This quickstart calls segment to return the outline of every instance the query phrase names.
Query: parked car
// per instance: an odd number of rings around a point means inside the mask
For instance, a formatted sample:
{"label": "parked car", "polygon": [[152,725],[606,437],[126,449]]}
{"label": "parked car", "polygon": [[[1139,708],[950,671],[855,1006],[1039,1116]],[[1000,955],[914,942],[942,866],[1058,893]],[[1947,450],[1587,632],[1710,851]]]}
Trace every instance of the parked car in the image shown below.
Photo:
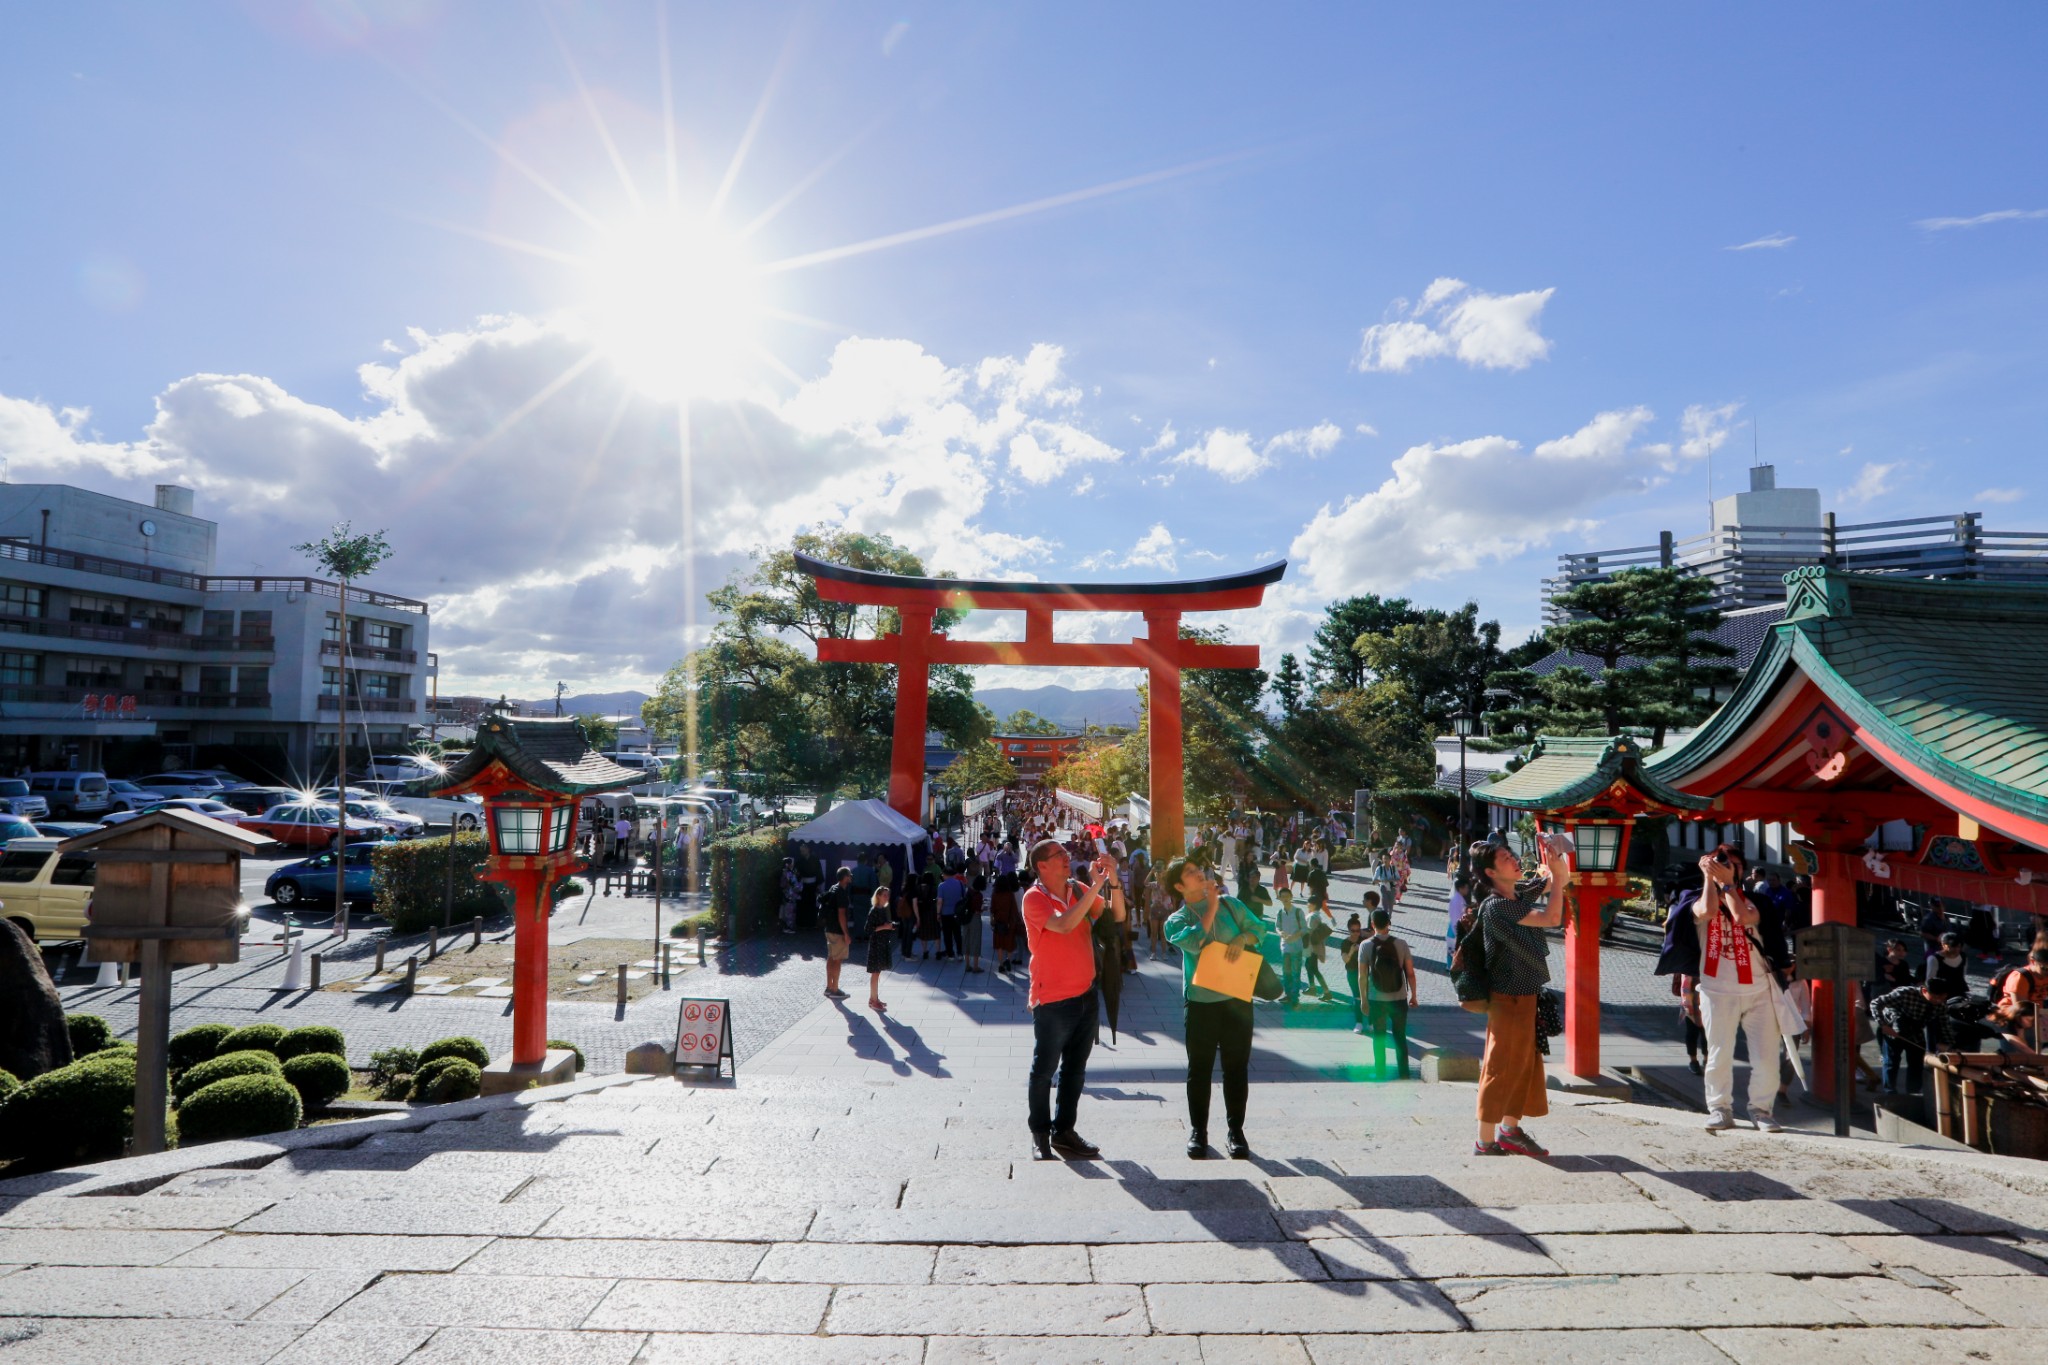
{"label": "parked car", "polygon": [[39,820],[33,823],[38,836],[62,840],[97,831],[103,825],[92,823]]}
{"label": "parked car", "polygon": [[388,827],[396,837],[403,839],[412,838],[424,833],[427,822],[419,816],[398,810],[384,800],[371,798],[362,801],[352,800],[345,804],[351,824],[358,820],[376,821]]}
{"label": "parked car", "polygon": [[111,807],[107,775],[97,771],[46,771],[29,773],[28,780],[31,793],[45,798],[52,816],[65,819],[87,816],[97,817]]}
{"label": "parked car", "polygon": [[217,800],[194,798],[175,798],[154,803],[140,811],[124,810],[110,812],[102,821],[102,825],[112,825],[132,820],[149,811],[162,810],[180,810],[204,816],[232,825],[240,825],[251,817],[232,806]]}
{"label": "parked car", "polygon": [[109,779],[108,786],[110,808],[120,810],[140,810],[160,799],[157,793],[144,790],[125,779]]}
{"label": "parked car", "polygon": [[205,797],[215,797],[224,787],[218,778],[210,774],[193,771],[174,771],[131,779],[139,789],[156,793],[159,799]]}
{"label": "parked car", "polygon": [[[259,816],[245,819],[241,827],[247,832],[272,839],[283,844],[302,847],[321,847],[332,843],[339,828],[339,813],[334,806],[293,803],[276,806]],[[390,831],[383,824],[366,820],[361,822],[351,818],[346,834],[350,841],[372,841],[384,839]]]}
{"label": "parked car", "polygon": [[52,837],[12,839],[0,852],[0,915],[15,922],[34,940],[78,940],[87,921],[95,870],[94,860],[80,855],[58,856],[56,849],[61,841]]}
{"label": "parked car", "polygon": [[277,805],[303,801],[306,794],[298,789],[273,786],[248,785],[223,789],[212,798],[231,806],[247,815],[260,815]]}
{"label": "parked car", "polygon": [[[267,897],[280,906],[291,906],[304,902],[331,902],[335,888],[336,855],[330,851],[287,864],[273,872],[266,880],[264,891]],[[358,844],[345,849],[342,860],[343,892],[345,900],[353,906],[368,907],[374,900],[372,857],[374,845]]]}
{"label": "parked car", "polygon": [[0,779],[0,812],[32,819],[42,819],[50,813],[46,798],[31,794],[27,782],[22,779]]}
{"label": "parked car", "polygon": [[381,779],[399,781],[416,781],[439,776],[443,770],[442,765],[422,755],[405,754],[373,758],[370,767],[371,775]]}
{"label": "parked car", "polygon": [[0,846],[10,844],[18,839],[39,837],[36,826],[25,818],[8,815],[0,815]]}
{"label": "parked car", "polygon": [[473,795],[450,797],[432,795],[430,781],[422,780],[405,784],[384,799],[395,809],[419,817],[430,824],[448,826],[461,830],[478,830],[482,826],[483,804],[481,799]]}

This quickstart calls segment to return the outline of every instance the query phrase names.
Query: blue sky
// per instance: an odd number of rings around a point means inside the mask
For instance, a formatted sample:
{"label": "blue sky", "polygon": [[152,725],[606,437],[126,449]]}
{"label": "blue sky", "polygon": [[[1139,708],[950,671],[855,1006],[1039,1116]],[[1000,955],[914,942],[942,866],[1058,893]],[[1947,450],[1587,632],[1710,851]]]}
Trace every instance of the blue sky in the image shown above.
{"label": "blue sky", "polygon": [[[377,585],[435,600],[445,689],[643,685],[679,652],[697,591],[801,525],[838,520],[896,535],[943,569],[1044,578],[1193,576],[1290,556],[1289,582],[1238,637],[1297,648],[1329,596],[1370,589],[1451,607],[1471,596],[1517,636],[1538,619],[1537,585],[1561,552],[1705,529],[1707,485],[1733,492],[1752,446],[1849,521],[1981,510],[2001,529],[2048,527],[2040,496],[2048,305],[2048,16],[2035,7],[1355,7],[504,4],[0,5],[0,454],[14,480],[54,479],[143,496],[153,481],[188,481],[223,525],[222,570],[298,568],[286,546],[340,518],[389,528],[398,551]],[[1133,180],[1142,183],[936,235],[913,231]],[[691,402],[692,503],[684,516],[675,417],[678,391]],[[663,22],[674,133],[664,133]]]}

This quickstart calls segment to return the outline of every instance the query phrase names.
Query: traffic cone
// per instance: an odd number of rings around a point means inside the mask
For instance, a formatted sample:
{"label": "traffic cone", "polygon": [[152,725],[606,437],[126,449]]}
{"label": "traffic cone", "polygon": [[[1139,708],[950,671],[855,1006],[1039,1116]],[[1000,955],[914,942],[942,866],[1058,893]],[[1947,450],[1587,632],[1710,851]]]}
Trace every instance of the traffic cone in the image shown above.
{"label": "traffic cone", "polygon": [[103,961],[98,964],[98,974],[95,983],[95,987],[114,987],[120,985],[118,965],[112,961]]}
{"label": "traffic cone", "polygon": [[287,968],[281,989],[288,991],[302,990],[302,939],[296,935],[291,938]]}

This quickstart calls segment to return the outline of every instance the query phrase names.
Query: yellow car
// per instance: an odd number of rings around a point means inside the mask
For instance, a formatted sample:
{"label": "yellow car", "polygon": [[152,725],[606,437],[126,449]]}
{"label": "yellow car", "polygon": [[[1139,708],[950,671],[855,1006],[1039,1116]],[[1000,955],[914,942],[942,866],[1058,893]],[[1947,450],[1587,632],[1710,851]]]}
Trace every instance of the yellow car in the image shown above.
{"label": "yellow car", "polygon": [[56,851],[62,840],[40,837],[11,839],[0,851],[0,916],[13,921],[34,940],[79,940],[86,924],[95,871],[94,861],[79,855],[60,856]]}

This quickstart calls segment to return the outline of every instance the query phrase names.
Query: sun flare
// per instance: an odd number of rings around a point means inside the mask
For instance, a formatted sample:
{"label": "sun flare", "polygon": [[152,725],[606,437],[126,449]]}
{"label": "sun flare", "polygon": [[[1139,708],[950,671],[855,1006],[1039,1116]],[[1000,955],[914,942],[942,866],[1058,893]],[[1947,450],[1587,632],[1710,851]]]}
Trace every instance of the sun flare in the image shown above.
{"label": "sun flare", "polygon": [[708,222],[676,216],[650,216],[627,222],[607,233],[585,258],[582,313],[602,354],[637,388],[661,398],[734,396],[758,377],[764,302],[759,271],[737,237]]}

